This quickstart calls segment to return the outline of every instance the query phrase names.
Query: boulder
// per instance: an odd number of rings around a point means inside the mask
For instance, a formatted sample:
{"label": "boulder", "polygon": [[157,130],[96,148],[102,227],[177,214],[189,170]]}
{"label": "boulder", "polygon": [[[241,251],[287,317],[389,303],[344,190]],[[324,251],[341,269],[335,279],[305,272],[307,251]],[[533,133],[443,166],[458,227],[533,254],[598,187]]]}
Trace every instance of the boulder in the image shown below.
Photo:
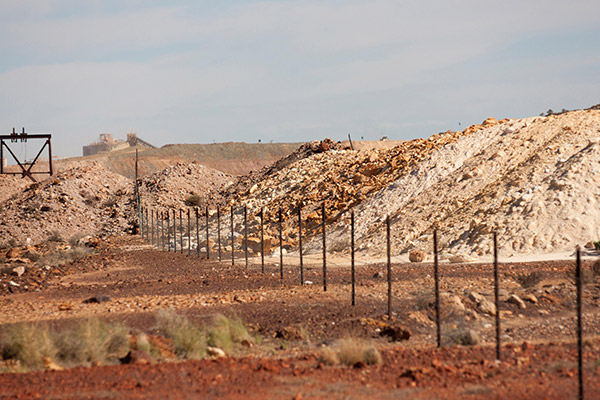
{"label": "boulder", "polygon": [[409,253],[409,260],[412,262],[421,262],[425,260],[426,256],[424,251],[420,250],[414,250]]}
{"label": "boulder", "polygon": [[525,309],[526,307],[526,306],[523,300],[515,294],[513,294],[508,298],[507,302],[512,304],[516,304],[520,309]]}
{"label": "boulder", "polygon": [[206,350],[208,355],[208,356],[217,358],[224,357],[226,356],[225,352],[221,349],[217,347],[208,346]]}

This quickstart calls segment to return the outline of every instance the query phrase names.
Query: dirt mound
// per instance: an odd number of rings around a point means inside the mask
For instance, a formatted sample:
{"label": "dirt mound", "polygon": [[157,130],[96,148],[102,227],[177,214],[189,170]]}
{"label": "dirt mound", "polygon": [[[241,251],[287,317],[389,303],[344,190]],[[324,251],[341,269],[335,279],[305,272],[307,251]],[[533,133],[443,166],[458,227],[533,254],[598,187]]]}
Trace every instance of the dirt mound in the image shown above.
{"label": "dirt mound", "polygon": [[134,214],[131,202],[133,187],[132,182],[119,175],[111,172],[98,165],[70,169],[39,182],[31,184],[23,191],[14,195],[3,203],[0,212],[0,238],[5,242],[12,240],[18,243],[32,242],[36,243],[52,237],[60,237],[67,239],[77,235],[120,234],[129,227],[131,222],[129,216]]}
{"label": "dirt mound", "polygon": [[205,166],[197,162],[178,163],[165,169],[158,173],[140,179],[140,192],[142,203],[145,207],[160,208],[173,208],[178,209],[188,206],[195,206],[203,208],[208,204],[214,204],[221,199],[219,192],[223,186],[233,184],[235,177]]}
{"label": "dirt mound", "polygon": [[[361,248],[380,253],[385,249],[382,221],[386,214],[393,217],[392,232],[397,251],[402,252],[415,248],[431,249],[431,232],[436,227],[451,251],[482,254],[490,253],[490,233],[497,230],[502,254],[566,251],[600,237],[598,200],[600,183],[599,133],[600,111],[589,110],[569,112],[561,115],[513,120],[478,131],[432,153],[411,171],[371,197],[356,209]],[[337,235],[331,236],[337,247],[344,247],[347,242],[346,227],[341,224],[335,228]]]}
{"label": "dirt mound", "polygon": [[342,215],[397,179],[407,174],[439,148],[454,143],[460,138],[486,126],[497,124],[496,120],[489,119],[483,126],[473,126],[461,132],[447,132],[427,138],[404,142],[390,149],[359,150],[337,150],[335,146],[305,144],[296,154],[306,155],[295,162],[289,162],[294,155],[283,161],[283,168],[278,169],[274,165],[272,170],[264,170],[262,180],[258,179],[250,186],[243,180],[232,191],[233,202],[238,205],[247,205],[251,214],[256,214],[264,208],[267,220],[278,220],[277,212],[281,207],[286,226],[284,234],[285,240],[295,244],[297,226],[296,216],[298,205],[302,206],[304,214],[308,220],[305,226],[306,234],[310,236],[318,231],[320,219],[319,208],[325,203],[328,224],[337,221]]}

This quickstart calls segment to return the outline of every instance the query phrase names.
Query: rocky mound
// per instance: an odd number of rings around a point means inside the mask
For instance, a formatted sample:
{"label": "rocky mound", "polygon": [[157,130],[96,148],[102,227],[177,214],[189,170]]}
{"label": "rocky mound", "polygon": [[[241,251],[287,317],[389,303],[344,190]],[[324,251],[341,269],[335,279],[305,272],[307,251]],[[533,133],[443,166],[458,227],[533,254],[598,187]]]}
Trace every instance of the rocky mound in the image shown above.
{"label": "rocky mound", "polygon": [[232,176],[205,166],[197,162],[179,163],[168,167],[159,172],[140,179],[140,193],[142,204],[146,207],[158,209],[172,208],[177,209],[192,206],[203,208],[208,204],[213,205],[222,201],[221,190],[224,186],[232,185],[236,178]]}
{"label": "rocky mound", "polygon": [[132,228],[129,216],[134,214],[131,202],[133,187],[133,183],[120,175],[111,172],[99,165],[69,169],[37,183],[33,183],[0,204],[0,237],[3,242],[27,243],[31,242],[35,243],[49,239],[67,239],[81,235],[105,235],[120,234]]}
{"label": "rocky mound", "polygon": [[[600,149],[599,144],[600,110],[583,110],[552,116],[512,120],[477,131],[435,151],[411,170],[355,208],[361,249],[380,254],[385,250],[383,220],[387,214],[392,216],[392,234],[397,253],[421,247],[431,252],[431,233],[434,228],[439,230],[442,241],[451,252],[485,254],[491,252],[491,231],[498,231],[500,248],[503,254],[547,253],[571,250],[576,246],[600,238],[600,210],[598,203],[600,196]],[[347,247],[347,214],[342,222],[332,229],[337,233],[331,235],[335,248]]]}

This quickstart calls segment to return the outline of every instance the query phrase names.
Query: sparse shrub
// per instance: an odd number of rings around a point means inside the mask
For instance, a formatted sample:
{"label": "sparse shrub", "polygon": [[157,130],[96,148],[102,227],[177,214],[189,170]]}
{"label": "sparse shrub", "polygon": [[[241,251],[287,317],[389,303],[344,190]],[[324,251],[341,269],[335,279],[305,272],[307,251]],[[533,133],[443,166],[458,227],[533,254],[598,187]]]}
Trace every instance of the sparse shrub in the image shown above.
{"label": "sparse shrub", "polygon": [[85,247],[74,247],[68,250],[60,250],[43,256],[38,259],[38,264],[53,266],[58,266],[73,262],[83,258],[93,253],[93,249]]}
{"label": "sparse shrub", "polygon": [[0,331],[0,354],[3,359],[19,360],[21,366],[26,369],[33,369],[42,367],[45,358],[54,358],[57,352],[56,348],[54,344],[47,326],[33,323],[22,323],[24,324],[5,325]]}
{"label": "sparse shrub", "polygon": [[59,231],[55,230],[54,230],[50,232],[47,238],[48,241],[51,242],[62,242],[63,240],[63,239]]}
{"label": "sparse shrub", "polygon": [[594,241],[593,243],[595,250],[600,250],[600,241]]}
{"label": "sparse shrub", "polygon": [[466,346],[473,346],[479,344],[481,340],[479,333],[475,330],[463,327],[460,327],[446,332],[446,336],[451,344]]}
{"label": "sparse shrub", "polygon": [[227,353],[231,352],[235,343],[240,343],[245,340],[251,342],[253,341],[243,322],[238,317],[228,318],[222,314],[218,314],[214,318],[208,334],[208,344],[219,348],[223,350]]}
{"label": "sparse shrub", "polygon": [[600,277],[600,260],[598,260],[591,266],[591,270],[594,277],[596,278]]}
{"label": "sparse shrub", "polygon": [[185,317],[178,315],[172,310],[160,310],[156,316],[158,328],[162,334],[171,340],[173,344],[175,353],[178,357],[192,359],[199,359],[206,356],[207,338],[206,333],[195,326]]}
{"label": "sparse shrub", "polygon": [[382,360],[380,353],[373,344],[354,338],[341,340],[332,346],[329,346],[322,349],[319,360],[328,365],[341,365],[350,366],[355,365],[361,362],[368,365],[372,365],[381,364]]}
{"label": "sparse shrub", "polygon": [[533,271],[528,273],[516,274],[513,278],[524,288],[531,288],[535,286],[543,280],[543,275],[538,271]]}
{"label": "sparse shrub", "polygon": [[432,291],[426,289],[414,293],[415,301],[415,305],[416,309],[420,311],[424,310],[428,310],[433,308],[435,304],[435,299]]}
{"label": "sparse shrub", "polygon": [[118,324],[108,324],[96,318],[89,318],[70,328],[64,330],[57,334],[56,343],[58,350],[58,357],[68,363],[77,364],[85,364],[113,362],[126,355],[129,350],[129,339],[127,329]]}
{"label": "sparse shrub", "polygon": [[200,196],[196,195],[190,195],[185,201],[185,205],[190,206],[200,206],[201,204],[201,200]]}
{"label": "sparse shrub", "polygon": [[102,203],[102,207],[105,208],[109,208],[114,207],[117,203],[117,198],[113,196],[111,197]]}

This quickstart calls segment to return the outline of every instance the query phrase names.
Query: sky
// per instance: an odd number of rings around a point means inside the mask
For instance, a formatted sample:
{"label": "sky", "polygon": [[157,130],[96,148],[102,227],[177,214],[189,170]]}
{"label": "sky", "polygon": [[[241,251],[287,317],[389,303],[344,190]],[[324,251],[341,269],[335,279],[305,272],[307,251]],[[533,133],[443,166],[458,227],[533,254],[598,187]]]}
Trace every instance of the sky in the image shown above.
{"label": "sky", "polygon": [[410,140],[449,130],[458,130],[488,118],[518,118],[537,115],[547,110],[578,109],[600,103],[600,0],[415,1],[411,0],[285,0],[273,1],[205,0],[183,1],[127,0],[0,0],[0,133],[10,133],[13,127],[32,133],[52,133],[53,154],[64,157],[82,155],[82,146],[96,140],[101,133],[110,133],[123,140],[129,131],[158,146],[170,143],[257,142],[299,142],[326,138],[378,140],[385,135],[392,140]]}

